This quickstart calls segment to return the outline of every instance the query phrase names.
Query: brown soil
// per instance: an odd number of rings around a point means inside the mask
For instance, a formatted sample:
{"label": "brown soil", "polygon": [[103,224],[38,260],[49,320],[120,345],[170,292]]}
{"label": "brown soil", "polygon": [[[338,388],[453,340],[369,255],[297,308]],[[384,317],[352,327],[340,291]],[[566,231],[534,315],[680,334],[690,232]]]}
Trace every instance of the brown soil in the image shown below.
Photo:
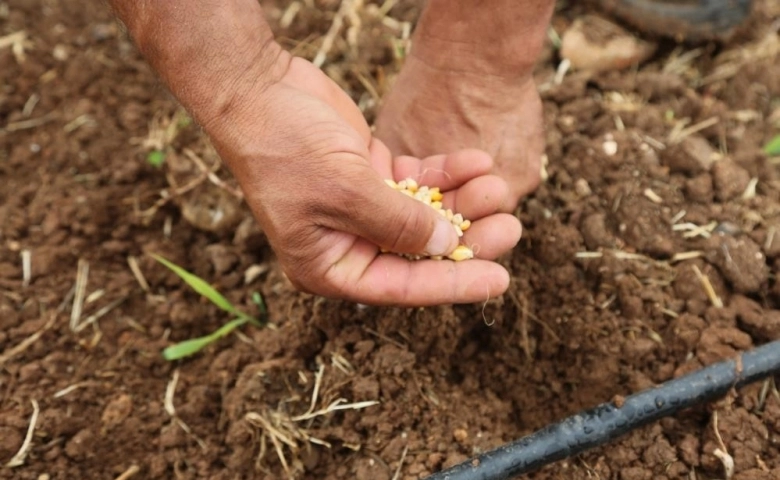
{"label": "brown soil", "polygon": [[[196,127],[176,116],[177,108],[99,1],[0,0],[0,36],[24,30],[29,38],[23,49],[0,48],[0,449],[0,465],[9,461],[22,445],[36,403],[40,410],[24,465],[0,471],[0,477],[20,479],[69,478],[284,478],[280,452],[295,478],[415,479],[528,433],[575,412],[643,389],[780,336],[780,166],[760,149],[780,129],[780,40],[767,29],[778,13],[777,1],[762,1],[759,25],[733,46],[667,47],[640,70],[591,76],[570,72],[559,86],[550,82],[557,61],[550,47],[537,73],[546,106],[549,178],[518,212],[526,227],[524,239],[506,261],[515,279],[509,294],[489,304],[421,309],[367,308],[297,293],[281,274],[261,235],[234,194],[226,171],[216,171],[229,185],[221,188],[206,180],[192,160],[193,154],[209,166],[217,160]],[[735,462],[735,480],[780,479],[780,398],[773,382],[747,387],[720,401],[643,428],[616,443],[543,469],[529,479],[724,479],[723,466],[713,451],[724,446]],[[362,7],[354,51],[342,32],[325,67],[373,118],[377,96],[384,93],[398,66],[392,46],[419,11],[413,2],[401,1],[382,24],[373,5]],[[169,364],[159,356],[163,346],[214,330],[228,319],[147,256],[158,252],[208,280],[240,306],[254,312],[253,291],[265,296],[274,327],[231,335],[190,360]],[[278,26],[287,2],[267,11],[285,44],[312,59],[340,2],[322,0],[301,9],[287,29]],[[80,327],[70,328],[78,263],[89,267]],[[380,404],[298,419],[293,418],[339,400]],[[150,167],[145,158],[153,147],[167,151],[165,168]],[[179,135],[156,146],[148,138],[171,124]],[[695,270],[708,278],[724,307],[714,307]],[[157,201],[193,179],[202,181],[172,202]],[[559,29],[584,12],[569,7],[556,14]],[[135,259],[150,288],[143,290],[129,266]],[[31,258],[29,284],[23,278],[23,251]],[[215,224],[205,209],[223,210],[225,220]],[[311,405],[317,372],[321,372],[316,403]],[[174,411],[164,401],[170,384]]]}

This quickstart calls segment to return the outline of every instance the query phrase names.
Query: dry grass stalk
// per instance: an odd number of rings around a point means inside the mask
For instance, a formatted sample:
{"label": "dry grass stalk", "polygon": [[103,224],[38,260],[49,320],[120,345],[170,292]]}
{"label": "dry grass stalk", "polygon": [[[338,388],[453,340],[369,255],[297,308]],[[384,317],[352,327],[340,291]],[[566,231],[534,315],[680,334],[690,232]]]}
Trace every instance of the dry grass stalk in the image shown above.
{"label": "dry grass stalk", "polygon": [[553,85],[561,85],[563,82],[566,75],[571,67],[571,61],[565,57],[559,64],[553,79]]}
{"label": "dry grass stalk", "polygon": [[347,11],[346,16],[349,20],[350,25],[347,31],[346,36],[347,44],[351,49],[353,54],[355,54],[358,46],[358,37],[362,26],[362,22],[358,12],[363,6],[364,0],[353,0],[350,7]]}
{"label": "dry grass stalk", "polygon": [[604,97],[603,106],[612,113],[632,112],[636,112],[644,108],[646,103],[638,94],[613,91],[604,93]]}
{"label": "dry grass stalk", "polygon": [[703,49],[699,48],[687,51],[683,51],[682,47],[678,47],[670,56],[663,68],[663,72],[666,73],[681,76],[691,69],[692,62],[704,53]]}
{"label": "dry grass stalk", "polygon": [[701,272],[701,270],[694,264],[693,269],[696,275],[700,281],[703,287],[708,298],[713,306],[717,308],[723,308],[724,305],[721,299],[717,294],[714,289],[709,278]]}
{"label": "dry grass stalk", "polygon": [[672,231],[684,231],[683,236],[685,238],[694,238],[698,236],[705,238],[710,238],[711,234],[718,224],[715,220],[708,224],[700,226],[689,222],[672,225]]}
{"label": "dry grass stalk", "polygon": [[6,463],[5,467],[12,468],[22,466],[25,461],[31,445],[35,428],[40,410],[38,402],[34,399],[30,399],[33,407],[33,411],[25,438],[18,452]]}
{"label": "dry grass stalk", "polygon": [[0,133],[7,133],[35,128],[41,126],[54,120],[58,117],[56,112],[51,112],[40,117],[8,123],[4,128],[0,128]]}
{"label": "dry grass stalk", "polygon": [[685,210],[680,210],[678,213],[673,216],[670,220],[670,224],[674,225],[687,215],[687,211]]}
{"label": "dry grass stalk", "polygon": [[618,251],[612,251],[614,257],[621,260],[650,260],[647,256],[640,254],[628,252]]}
{"label": "dry grass stalk", "polygon": [[547,170],[547,166],[549,165],[549,158],[547,154],[543,154],[541,159],[540,166],[540,179],[541,177],[542,182],[546,182],[549,178],[549,174]]}
{"label": "dry grass stalk", "polygon": [[212,167],[207,167],[204,161],[190,149],[184,149],[183,153],[184,153],[186,157],[190,159],[203,174],[207,176],[208,180],[216,186],[224,190],[239,199],[243,199],[244,197],[243,192],[239,189],[234,188],[228,185],[217,176],[216,173],[219,169],[221,165],[218,159]]}
{"label": "dry grass stalk", "polygon": [[174,370],[171,380],[167,383],[164,399],[164,408],[166,412],[169,416],[173,417],[177,416],[176,415],[175,409],[173,401],[175,393],[176,385],[177,385],[180,373],[179,369]]}
{"label": "dry grass stalk", "polygon": [[134,277],[143,291],[147,292],[151,289],[141,270],[137,260],[133,255],[127,257],[128,265]]}
{"label": "dry grass stalk", "polygon": [[725,480],[730,480],[734,474],[734,459],[729,453],[724,443],[718,428],[718,413],[717,410],[713,412],[713,430],[720,447],[713,450],[713,455],[720,459],[724,467]]}
{"label": "dry grass stalk", "polygon": [[648,145],[656,149],[657,150],[662,151],[667,148],[666,144],[646,134],[642,134],[642,135],[638,137]]}
{"label": "dry grass stalk", "polygon": [[92,381],[82,381],[84,382],[79,382],[68,386],[56,392],[52,396],[52,398],[59,398],[63,397],[72,392],[80,388],[87,387],[87,386],[100,385],[96,382]]}
{"label": "dry grass stalk", "polygon": [[767,35],[752,43],[745,45],[740,48],[727,50],[718,60],[722,63],[716,67],[712,73],[701,79],[699,86],[705,86],[713,83],[727,80],[739,74],[745,65],[776,57],[780,54],[780,38],[777,33],[777,27],[773,26],[767,34]]}
{"label": "dry grass stalk", "polygon": [[713,126],[719,123],[720,119],[717,117],[712,117],[702,121],[689,127],[685,128],[685,122],[683,121],[678,122],[672,130],[668,138],[668,142],[672,144],[677,144],[689,136]]}
{"label": "dry grass stalk", "polygon": [[0,356],[0,368],[9,360],[25,350],[34,343],[47,331],[52,328],[56,319],[57,312],[51,314],[50,318],[42,328],[28,337],[12,348],[3,352]]}
{"label": "dry grass stalk", "polygon": [[203,451],[207,450],[207,445],[203,440],[193,433],[190,427],[176,415],[174,404],[174,400],[175,392],[181,370],[177,369],[174,372],[170,381],[167,385],[164,400],[164,409],[175,423],[188,435],[193,438]]}
{"label": "dry grass stalk", "polygon": [[369,334],[377,338],[388,342],[402,349],[406,349],[409,348],[405,344],[385,335],[363,325],[363,330]]}
{"label": "dry grass stalk", "polygon": [[593,251],[583,251],[579,252],[575,252],[575,258],[580,259],[593,259],[602,258],[603,256],[603,252]]}
{"label": "dry grass stalk", "polygon": [[78,328],[84,303],[89,272],[89,263],[82,258],[78,260],[77,269],[77,276],[75,286],[75,294],[74,296],[70,319],[70,327],[71,331],[76,332]]}
{"label": "dry grass stalk", "polygon": [[667,308],[664,308],[660,311],[663,313],[668,316],[672,318],[679,318],[679,314],[676,312],[672,310]]}
{"label": "dry grass stalk", "polygon": [[97,312],[91,315],[78,325],[74,331],[77,333],[82,331],[90,325],[95,324],[95,322],[120,305],[126,300],[127,300],[128,296],[125,296],[115,300],[107,305],[98,310]]}
{"label": "dry grass stalk", "polygon": [[75,131],[81,127],[86,125],[93,126],[98,124],[92,116],[87,114],[84,114],[77,117],[73,120],[66,124],[62,129],[67,133],[71,133]]}
{"label": "dry grass stalk", "polygon": [[353,365],[345,358],[339,353],[334,353],[331,358],[331,363],[334,367],[338,368],[341,372],[348,376],[355,373],[355,369]]}
{"label": "dry grass stalk", "polygon": [[744,201],[750,200],[756,197],[757,193],[757,186],[759,179],[756,177],[752,177],[745,190],[741,196],[741,199]]}
{"label": "dry grass stalk", "polygon": [[380,401],[368,401],[349,403],[344,403],[347,399],[339,398],[326,407],[322,409],[292,418],[292,420],[296,422],[300,421],[309,420],[321,416],[323,416],[336,411],[347,410],[357,410],[367,408],[373,406],[378,405]]}
{"label": "dry grass stalk", "polygon": [[22,269],[23,275],[23,279],[22,286],[26,288],[30,284],[31,276],[31,251],[26,249],[21,251]]}
{"label": "dry grass stalk", "polygon": [[106,293],[104,289],[98,289],[87,295],[84,301],[84,305],[88,305],[98,300],[103,297]]}
{"label": "dry grass stalk", "polygon": [[674,254],[669,263],[676,263],[682,261],[689,260],[702,257],[704,256],[704,252],[700,251],[690,251],[686,252],[681,252]]}
{"label": "dry grass stalk", "polygon": [[29,40],[26,31],[22,30],[0,37],[0,49],[10,47],[18,64],[22,64],[26,59],[25,50],[31,48],[32,44]]}
{"label": "dry grass stalk", "polygon": [[[208,173],[201,173],[201,175],[182,186],[174,188],[172,193],[165,189],[160,191],[159,194],[161,198],[156,201],[152,206],[142,211],[137,208],[135,214],[146,221],[148,221],[163,207],[175,198],[191,191],[198,187],[208,179]],[[215,172],[219,167],[218,163],[208,172]],[[175,183],[169,177],[169,183]]]}
{"label": "dry grass stalk", "polygon": [[398,480],[400,477],[401,471],[406,457],[409,449],[408,445],[406,445],[402,453],[401,458],[399,461],[399,464],[392,478],[392,480]]}
{"label": "dry grass stalk", "polygon": [[290,3],[283,13],[279,21],[280,28],[285,29],[289,28],[292,23],[296,17],[301,8],[302,4],[298,1],[293,1],[295,2]]}
{"label": "dry grass stalk", "polygon": [[[331,444],[324,440],[311,436],[301,422],[309,422],[314,419],[341,410],[358,410],[379,404],[378,400],[348,403],[342,398],[338,398],[323,408],[316,410],[325,371],[325,365],[321,363],[316,374],[310,402],[307,411],[303,414],[294,417],[284,411],[266,409],[262,412],[248,412],[244,418],[249,424],[262,430],[261,445],[258,455],[258,462],[262,460],[266,452],[266,441],[270,440],[287,477],[292,480],[302,468],[301,462],[297,458],[299,450],[307,444],[314,444],[331,448]],[[285,445],[290,452],[290,462],[285,453]]]}
{"label": "dry grass stalk", "polygon": [[656,193],[652,190],[652,189],[648,188],[644,190],[643,195],[647,198],[654,203],[658,204],[662,204],[663,203],[663,199]]}
{"label": "dry grass stalk", "polygon": [[772,246],[777,231],[776,227],[772,226],[768,228],[767,235],[766,239],[764,243],[764,250],[770,250],[768,249]]}
{"label": "dry grass stalk", "polygon": [[389,12],[398,2],[398,0],[385,0],[382,4],[377,13],[379,17],[383,17],[387,16]]}
{"label": "dry grass stalk", "polygon": [[118,476],[115,480],[127,480],[134,476],[139,472],[140,472],[140,468],[139,466],[134,464],[135,465],[131,465],[128,469]]}
{"label": "dry grass stalk", "polygon": [[189,119],[188,115],[184,110],[180,109],[175,112],[170,116],[165,116],[160,113],[156,114],[149,123],[149,132],[146,137],[141,139],[137,138],[131,139],[131,144],[140,145],[145,151],[165,151],[172,143],[177,136],[181,129],[183,124]]}
{"label": "dry grass stalk", "polygon": [[312,62],[312,63],[319,68],[324,64],[328,54],[332,48],[335,40],[342,28],[344,20],[348,13],[353,7],[354,0],[342,0],[339,10],[336,13],[329,29],[325,36],[322,39],[321,45]]}

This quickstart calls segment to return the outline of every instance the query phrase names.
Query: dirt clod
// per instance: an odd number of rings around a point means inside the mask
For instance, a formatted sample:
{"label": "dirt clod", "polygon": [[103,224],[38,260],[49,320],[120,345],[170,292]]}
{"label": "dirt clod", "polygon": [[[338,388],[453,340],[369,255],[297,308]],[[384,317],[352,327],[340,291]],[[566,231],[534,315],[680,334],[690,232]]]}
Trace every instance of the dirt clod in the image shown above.
{"label": "dirt clod", "polygon": [[726,280],[730,282],[736,292],[741,293],[755,293],[767,282],[769,271],[766,265],[766,259],[760,248],[755,242],[744,236],[736,237],[728,235],[715,235],[708,244],[707,259],[716,265]]}

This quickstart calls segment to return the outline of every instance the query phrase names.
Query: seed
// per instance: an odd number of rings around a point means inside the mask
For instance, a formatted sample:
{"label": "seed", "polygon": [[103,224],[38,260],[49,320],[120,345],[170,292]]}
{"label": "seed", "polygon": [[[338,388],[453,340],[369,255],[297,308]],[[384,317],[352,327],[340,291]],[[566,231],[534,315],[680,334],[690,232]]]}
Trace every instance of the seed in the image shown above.
{"label": "seed", "polygon": [[[421,186],[413,178],[408,178],[396,183],[394,180],[385,180],[386,184],[392,188],[406,195],[416,199],[432,207],[451,222],[458,236],[462,237],[464,231],[471,227],[471,222],[463,218],[462,214],[455,213],[450,209],[444,209],[442,203],[443,195],[438,187]],[[460,245],[446,258],[456,261],[460,261],[475,258],[472,249],[464,245]],[[419,255],[411,255],[405,254],[404,257],[411,260],[419,260],[423,258]],[[431,256],[430,259],[439,260],[444,258],[440,256]],[[388,253],[383,248],[381,253]]]}
{"label": "seed", "polygon": [[468,247],[464,245],[460,245],[447,257],[455,261],[461,261],[474,258],[474,254],[472,250]]}

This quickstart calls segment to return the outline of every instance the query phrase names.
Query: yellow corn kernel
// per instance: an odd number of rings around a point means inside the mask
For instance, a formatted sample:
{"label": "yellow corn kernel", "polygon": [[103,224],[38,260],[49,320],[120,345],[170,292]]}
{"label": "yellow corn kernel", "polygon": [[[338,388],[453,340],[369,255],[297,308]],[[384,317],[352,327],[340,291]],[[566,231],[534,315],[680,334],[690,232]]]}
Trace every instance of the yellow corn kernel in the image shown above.
{"label": "yellow corn kernel", "polygon": [[[462,214],[456,214],[450,209],[444,209],[442,201],[443,197],[439,187],[431,187],[420,185],[413,178],[407,178],[398,182],[389,179],[385,180],[387,185],[403,194],[416,199],[432,207],[440,214],[451,222],[459,238],[463,236],[463,232],[471,226],[471,222],[463,218]],[[460,261],[474,258],[474,253],[470,248],[464,245],[460,245],[449,255],[446,258],[456,261]],[[410,260],[419,260],[426,258],[437,260],[441,260],[445,257],[439,256],[429,256],[425,257],[418,255],[402,254],[398,254]],[[386,249],[381,249],[381,253],[387,253]]]}
{"label": "yellow corn kernel", "polygon": [[464,245],[459,245],[453,252],[448,255],[448,258],[455,261],[461,261],[475,258],[472,250],[468,247]]}

